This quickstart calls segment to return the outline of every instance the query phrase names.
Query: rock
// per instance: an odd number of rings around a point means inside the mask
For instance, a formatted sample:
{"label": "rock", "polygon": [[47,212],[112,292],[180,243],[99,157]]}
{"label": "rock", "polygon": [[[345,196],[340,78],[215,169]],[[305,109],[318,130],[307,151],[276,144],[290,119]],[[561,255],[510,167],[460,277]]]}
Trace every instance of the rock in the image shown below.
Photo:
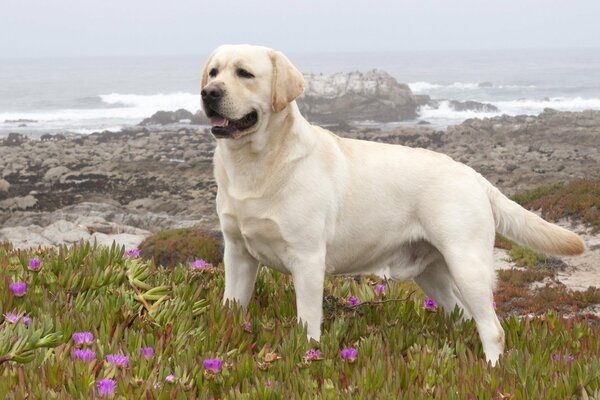
{"label": "rock", "polygon": [[467,111],[490,112],[498,112],[499,110],[497,107],[491,104],[477,102],[475,101],[465,101],[463,102],[452,100],[448,104],[457,111]]}
{"label": "rock", "polygon": [[7,241],[11,242],[14,248],[18,249],[44,247],[49,247],[53,245],[45,236],[40,235],[41,229],[39,226],[31,226],[27,227],[21,226],[16,227],[6,227],[0,229],[0,242]]}
{"label": "rock", "polygon": [[416,117],[417,102],[408,85],[399,83],[391,76],[384,71],[373,70],[365,73],[356,72],[327,75],[305,74],[305,90],[303,94],[298,100],[299,109],[308,120],[321,123],[338,123],[342,121],[352,121],[369,120],[381,122],[401,121]]}
{"label": "rock", "polygon": [[149,118],[144,119],[139,125],[165,125],[182,121],[183,120],[191,120],[194,116],[192,113],[184,109],[180,109],[176,111],[158,111]]}
{"label": "rock", "polygon": [[38,202],[36,198],[32,195],[23,196],[15,197],[0,201],[0,210],[8,210],[12,211],[17,210],[26,210],[31,208],[35,206]]}
{"label": "rock", "polygon": [[9,133],[7,137],[3,141],[3,145],[6,146],[20,146],[24,143],[30,139],[26,136],[18,133]]}
{"label": "rock", "polygon": [[67,174],[72,172],[69,168],[62,166],[59,166],[48,169],[44,176],[44,181],[51,182],[62,180],[60,179]]}
{"label": "rock", "polygon": [[4,179],[0,179],[0,192],[8,192],[8,191],[10,187],[10,183]]}
{"label": "rock", "polygon": [[53,244],[51,245],[71,244],[76,243],[82,240],[86,241],[90,239],[91,235],[85,227],[65,220],[59,220],[44,228],[40,234]]}
{"label": "rock", "polygon": [[192,117],[190,121],[191,124],[196,125],[209,125],[209,122],[203,110],[198,110]]}
{"label": "rock", "polygon": [[97,232],[90,237],[90,242],[94,243],[95,242],[99,245],[110,246],[114,243],[119,246],[124,246],[125,250],[137,248],[146,236],[142,235],[136,235],[125,233],[113,235],[107,235],[103,233]]}

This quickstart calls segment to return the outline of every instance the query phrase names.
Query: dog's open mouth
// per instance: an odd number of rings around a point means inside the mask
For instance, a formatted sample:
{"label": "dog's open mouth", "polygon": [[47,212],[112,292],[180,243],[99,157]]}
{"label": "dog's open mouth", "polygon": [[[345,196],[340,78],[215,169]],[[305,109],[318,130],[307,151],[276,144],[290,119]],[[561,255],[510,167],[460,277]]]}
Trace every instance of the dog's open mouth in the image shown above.
{"label": "dog's open mouth", "polygon": [[210,110],[208,114],[209,118],[209,122],[212,127],[211,131],[215,137],[224,138],[231,137],[237,131],[243,131],[249,129],[257,123],[258,119],[258,115],[256,111],[250,112],[240,119],[236,120],[231,120],[224,117],[212,110]]}

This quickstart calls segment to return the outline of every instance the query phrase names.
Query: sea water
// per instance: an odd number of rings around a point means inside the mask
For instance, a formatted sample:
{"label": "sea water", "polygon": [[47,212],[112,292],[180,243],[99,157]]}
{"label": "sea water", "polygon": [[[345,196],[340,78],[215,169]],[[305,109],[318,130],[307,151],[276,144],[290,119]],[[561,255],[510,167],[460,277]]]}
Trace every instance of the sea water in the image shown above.
{"label": "sea water", "polygon": [[[536,115],[546,108],[570,111],[600,108],[600,49],[572,49],[568,50],[443,51],[379,53],[289,53],[289,58],[301,71],[326,74],[343,71],[366,71],[374,68],[386,71],[400,82],[407,83],[415,94],[429,95],[433,99],[466,101],[471,100],[495,105],[499,112],[456,111],[448,102],[441,101],[438,108],[423,106],[416,120],[402,123],[411,125],[423,120],[440,127],[461,122],[468,118],[489,117],[502,114],[515,115]],[[158,110],[172,111],[181,108],[194,112],[200,109],[200,76],[207,54],[163,57],[0,59],[0,137],[13,131],[38,136],[45,133],[71,132],[84,133],[106,130],[118,130],[138,123]]]}

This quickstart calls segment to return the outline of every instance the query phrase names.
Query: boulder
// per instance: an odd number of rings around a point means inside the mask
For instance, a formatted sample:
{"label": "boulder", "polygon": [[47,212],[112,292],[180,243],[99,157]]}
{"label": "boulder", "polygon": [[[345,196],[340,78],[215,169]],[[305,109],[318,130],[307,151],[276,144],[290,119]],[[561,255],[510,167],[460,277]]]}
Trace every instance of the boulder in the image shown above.
{"label": "boulder", "polygon": [[365,73],[358,72],[344,73],[337,73],[332,75],[312,74],[305,74],[305,90],[303,94],[298,100],[299,107],[304,116],[311,121],[319,123],[338,123],[342,121],[355,121],[368,120],[382,122],[400,121],[415,118],[418,105],[415,97],[407,85],[398,83],[395,79],[384,71],[373,70]]}
{"label": "boulder", "polygon": [[165,125],[179,122],[183,120],[192,120],[194,116],[191,112],[184,109],[180,109],[175,111],[158,111],[149,118],[144,119],[139,125]]}
{"label": "boulder", "polygon": [[4,179],[0,179],[0,192],[6,192],[8,191],[10,187],[10,183]]}
{"label": "boulder", "polygon": [[0,201],[0,210],[8,210],[12,211],[17,210],[26,210],[31,208],[35,206],[38,202],[36,198],[30,194],[26,196],[20,196],[7,199]]}

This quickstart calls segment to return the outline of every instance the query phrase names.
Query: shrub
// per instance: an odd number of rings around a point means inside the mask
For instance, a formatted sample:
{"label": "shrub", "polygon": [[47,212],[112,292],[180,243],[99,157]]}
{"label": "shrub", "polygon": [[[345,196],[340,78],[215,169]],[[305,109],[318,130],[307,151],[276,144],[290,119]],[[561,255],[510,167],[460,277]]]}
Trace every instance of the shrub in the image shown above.
{"label": "shrub", "polygon": [[202,259],[216,266],[222,262],[223,254],[222,238],[220,232],[189,228],[183,228],[181,229],[165,230],[149,237],[142,242],[139,247],[143,259],[152,259],[156,265],[160,265],[164,267],[172,268],[181,263],[188,263],[196,259]]}

